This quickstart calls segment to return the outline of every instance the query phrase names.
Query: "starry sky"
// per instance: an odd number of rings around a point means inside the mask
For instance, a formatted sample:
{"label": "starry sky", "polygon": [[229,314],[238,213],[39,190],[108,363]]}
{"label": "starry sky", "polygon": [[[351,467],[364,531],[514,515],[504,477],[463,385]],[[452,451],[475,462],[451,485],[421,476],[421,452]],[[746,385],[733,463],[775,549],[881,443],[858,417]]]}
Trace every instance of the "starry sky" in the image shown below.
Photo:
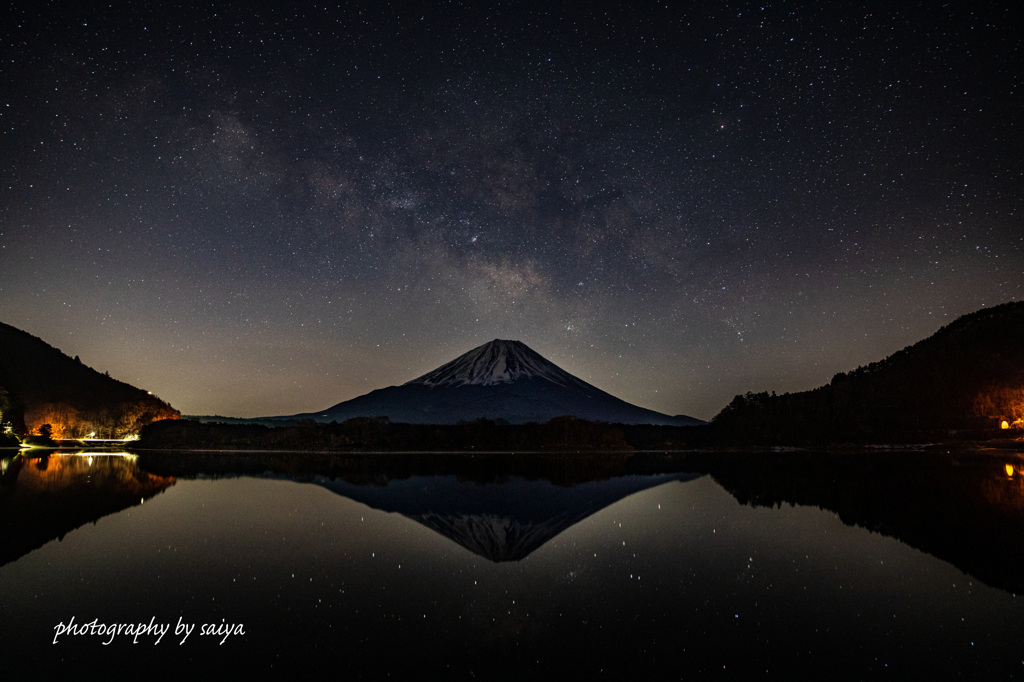
{"label": "starry sky", "polygon": [[186,414],[273,415],[319,410],[379,387],[405,382],[492,338],[519,339],[558,365],[606,391],[646,408],[709,419],[741,391],[802,391],[917,342],[963,313],[1024,297],[1024,137],[1022,14],[1015,3],[850,2],[538,3],[123,3],[16,2],[0,7],[0,318],[102,371],[159,395]]}

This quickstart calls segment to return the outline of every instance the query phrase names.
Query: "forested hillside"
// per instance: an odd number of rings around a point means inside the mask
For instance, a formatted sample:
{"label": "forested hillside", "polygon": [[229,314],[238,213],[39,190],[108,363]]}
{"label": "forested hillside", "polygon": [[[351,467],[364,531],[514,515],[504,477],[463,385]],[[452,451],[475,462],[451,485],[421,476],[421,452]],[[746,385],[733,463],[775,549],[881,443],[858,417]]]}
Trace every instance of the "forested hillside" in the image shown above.
{"label": "forested hillside", "polygon": [[1024,302],[1012,302],[963,316],[937,331],[934,335],[871,365],[835,375],[829,384],[809,391],[782,395],[764,393],[739,395],[712,420],[717,439],[741,443],[800,445],[834,442],[875,442],[929,434],[947,434],[951,431],[998,428],[1002,421],[1015,430],[1024,427]]}
{"label": "forested hillside", "polygon": [[99,372],[72,358],[38,338],[8,325],[0,323],[0,387],[6,390],[8,406],[3,415],[19,433],[38,433],[43,424],[50,424],[54,438],[85,436],[92,433],[101,438],[121,438],[138,433],[142,426],[155,420],[180,417],[179,412],[152,394]]}

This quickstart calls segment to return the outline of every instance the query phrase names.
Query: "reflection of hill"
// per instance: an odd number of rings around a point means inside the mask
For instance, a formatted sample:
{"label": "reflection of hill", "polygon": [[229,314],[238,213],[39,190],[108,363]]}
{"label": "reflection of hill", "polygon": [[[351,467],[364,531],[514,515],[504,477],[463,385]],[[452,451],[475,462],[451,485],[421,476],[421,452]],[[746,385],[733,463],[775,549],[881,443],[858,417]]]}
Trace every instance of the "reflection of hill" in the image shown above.
{"label": "reflection of hill", "polygon": [[359,485],[340,480],[316,479],[316,483],[332,491],[380,510],[399,513],[449,538],[474,553],[496,562],[521,560],[566,529],[604,508],[632,494],[672,480],[690,480],[699,476],[692,474],[663,474],[644,476],[625,476],[607,480],[582,483],[569,487],[558,486],[546,480],[530,480],[515,478],[483,484],[464,481],[452,476],[417,477],[406,480],[393,480],[382,486]]}
{"label": "reflection of hill", "polygon": [[75,455],[57,454],[44,458],[7,460],[0,481],[0,566],[9,563],[55,539],[62,539],[66,533],[99,518],[139,504],[143,499],[152,497],[175,483],[174,478],[156,476],[139,469],[134,456],[100,453]]}
{"label": "reflection of hill", "polygon": [[707,467],[719,483],[744,504],[768,507],[785,503],[816,506],[832,510],[848,525],[857,525],[894,538],[937,557],[992,586],[1016,593],[1024,592],[1024,484],[1021,473],[1024,463],[1020,453],[1008,453],[1004,460],[990,456],[943,459],[931,453],[829,456],[820,454],[759,455],[720,455]]}

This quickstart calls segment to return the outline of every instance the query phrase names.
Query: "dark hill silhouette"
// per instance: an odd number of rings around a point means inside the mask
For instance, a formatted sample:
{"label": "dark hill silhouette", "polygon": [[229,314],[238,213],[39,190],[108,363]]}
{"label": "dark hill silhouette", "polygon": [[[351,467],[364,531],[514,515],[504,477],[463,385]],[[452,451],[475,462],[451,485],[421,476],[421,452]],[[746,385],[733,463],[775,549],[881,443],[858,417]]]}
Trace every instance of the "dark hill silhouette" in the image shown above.
{"label": "dark hill silhouette", "polygon": [[834,376],[829,384],[810,391],[780,395],[766,393],[739,395],[712,420],[716,442],[801,445],[834,442],[877,442],[950,436],[950,431],[994,429],[1005,419],[1010,425],[1024,417],[1024,302],[1014,302],[964,315],[927,338],[879,362]]}
{"label": "dark hill silhouette", "polygon": [[0,323],[0,386],[8,391],[10,406],[3,418],[11,421],[16,431],[23,433],[36,430],[43,424],[52,424],[54,437],[79,437],[95,432],[98,437],[121,437],[138,431],[141,426],[157,419],[176,418],[181,414],[168,404],[147,392],[103,374],[70,357],[36,337],[6,324]]}

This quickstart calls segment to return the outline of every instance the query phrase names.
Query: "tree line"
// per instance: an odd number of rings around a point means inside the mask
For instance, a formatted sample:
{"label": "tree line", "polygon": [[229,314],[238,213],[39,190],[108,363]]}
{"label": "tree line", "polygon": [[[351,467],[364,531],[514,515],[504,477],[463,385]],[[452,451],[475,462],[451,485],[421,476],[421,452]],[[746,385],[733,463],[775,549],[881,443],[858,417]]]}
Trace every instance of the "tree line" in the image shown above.
{"label": "tree line", "polygon": [[622,426],[592,422],[572,417],[559,417],[542,424],[511,424],[498,420],[481,419],[452,425],[433,425],[394,423],[385,417],[358,417],[341,422],[319,423],[308,420],[295,425],[272,428],[258,424],[201,423],[187,419],[155,422],[142,427],[139,446],[147,448],[187,449],[352,451],[365,450],[390,451],[588,451],[632,450],[632,446],[626,441]]}

